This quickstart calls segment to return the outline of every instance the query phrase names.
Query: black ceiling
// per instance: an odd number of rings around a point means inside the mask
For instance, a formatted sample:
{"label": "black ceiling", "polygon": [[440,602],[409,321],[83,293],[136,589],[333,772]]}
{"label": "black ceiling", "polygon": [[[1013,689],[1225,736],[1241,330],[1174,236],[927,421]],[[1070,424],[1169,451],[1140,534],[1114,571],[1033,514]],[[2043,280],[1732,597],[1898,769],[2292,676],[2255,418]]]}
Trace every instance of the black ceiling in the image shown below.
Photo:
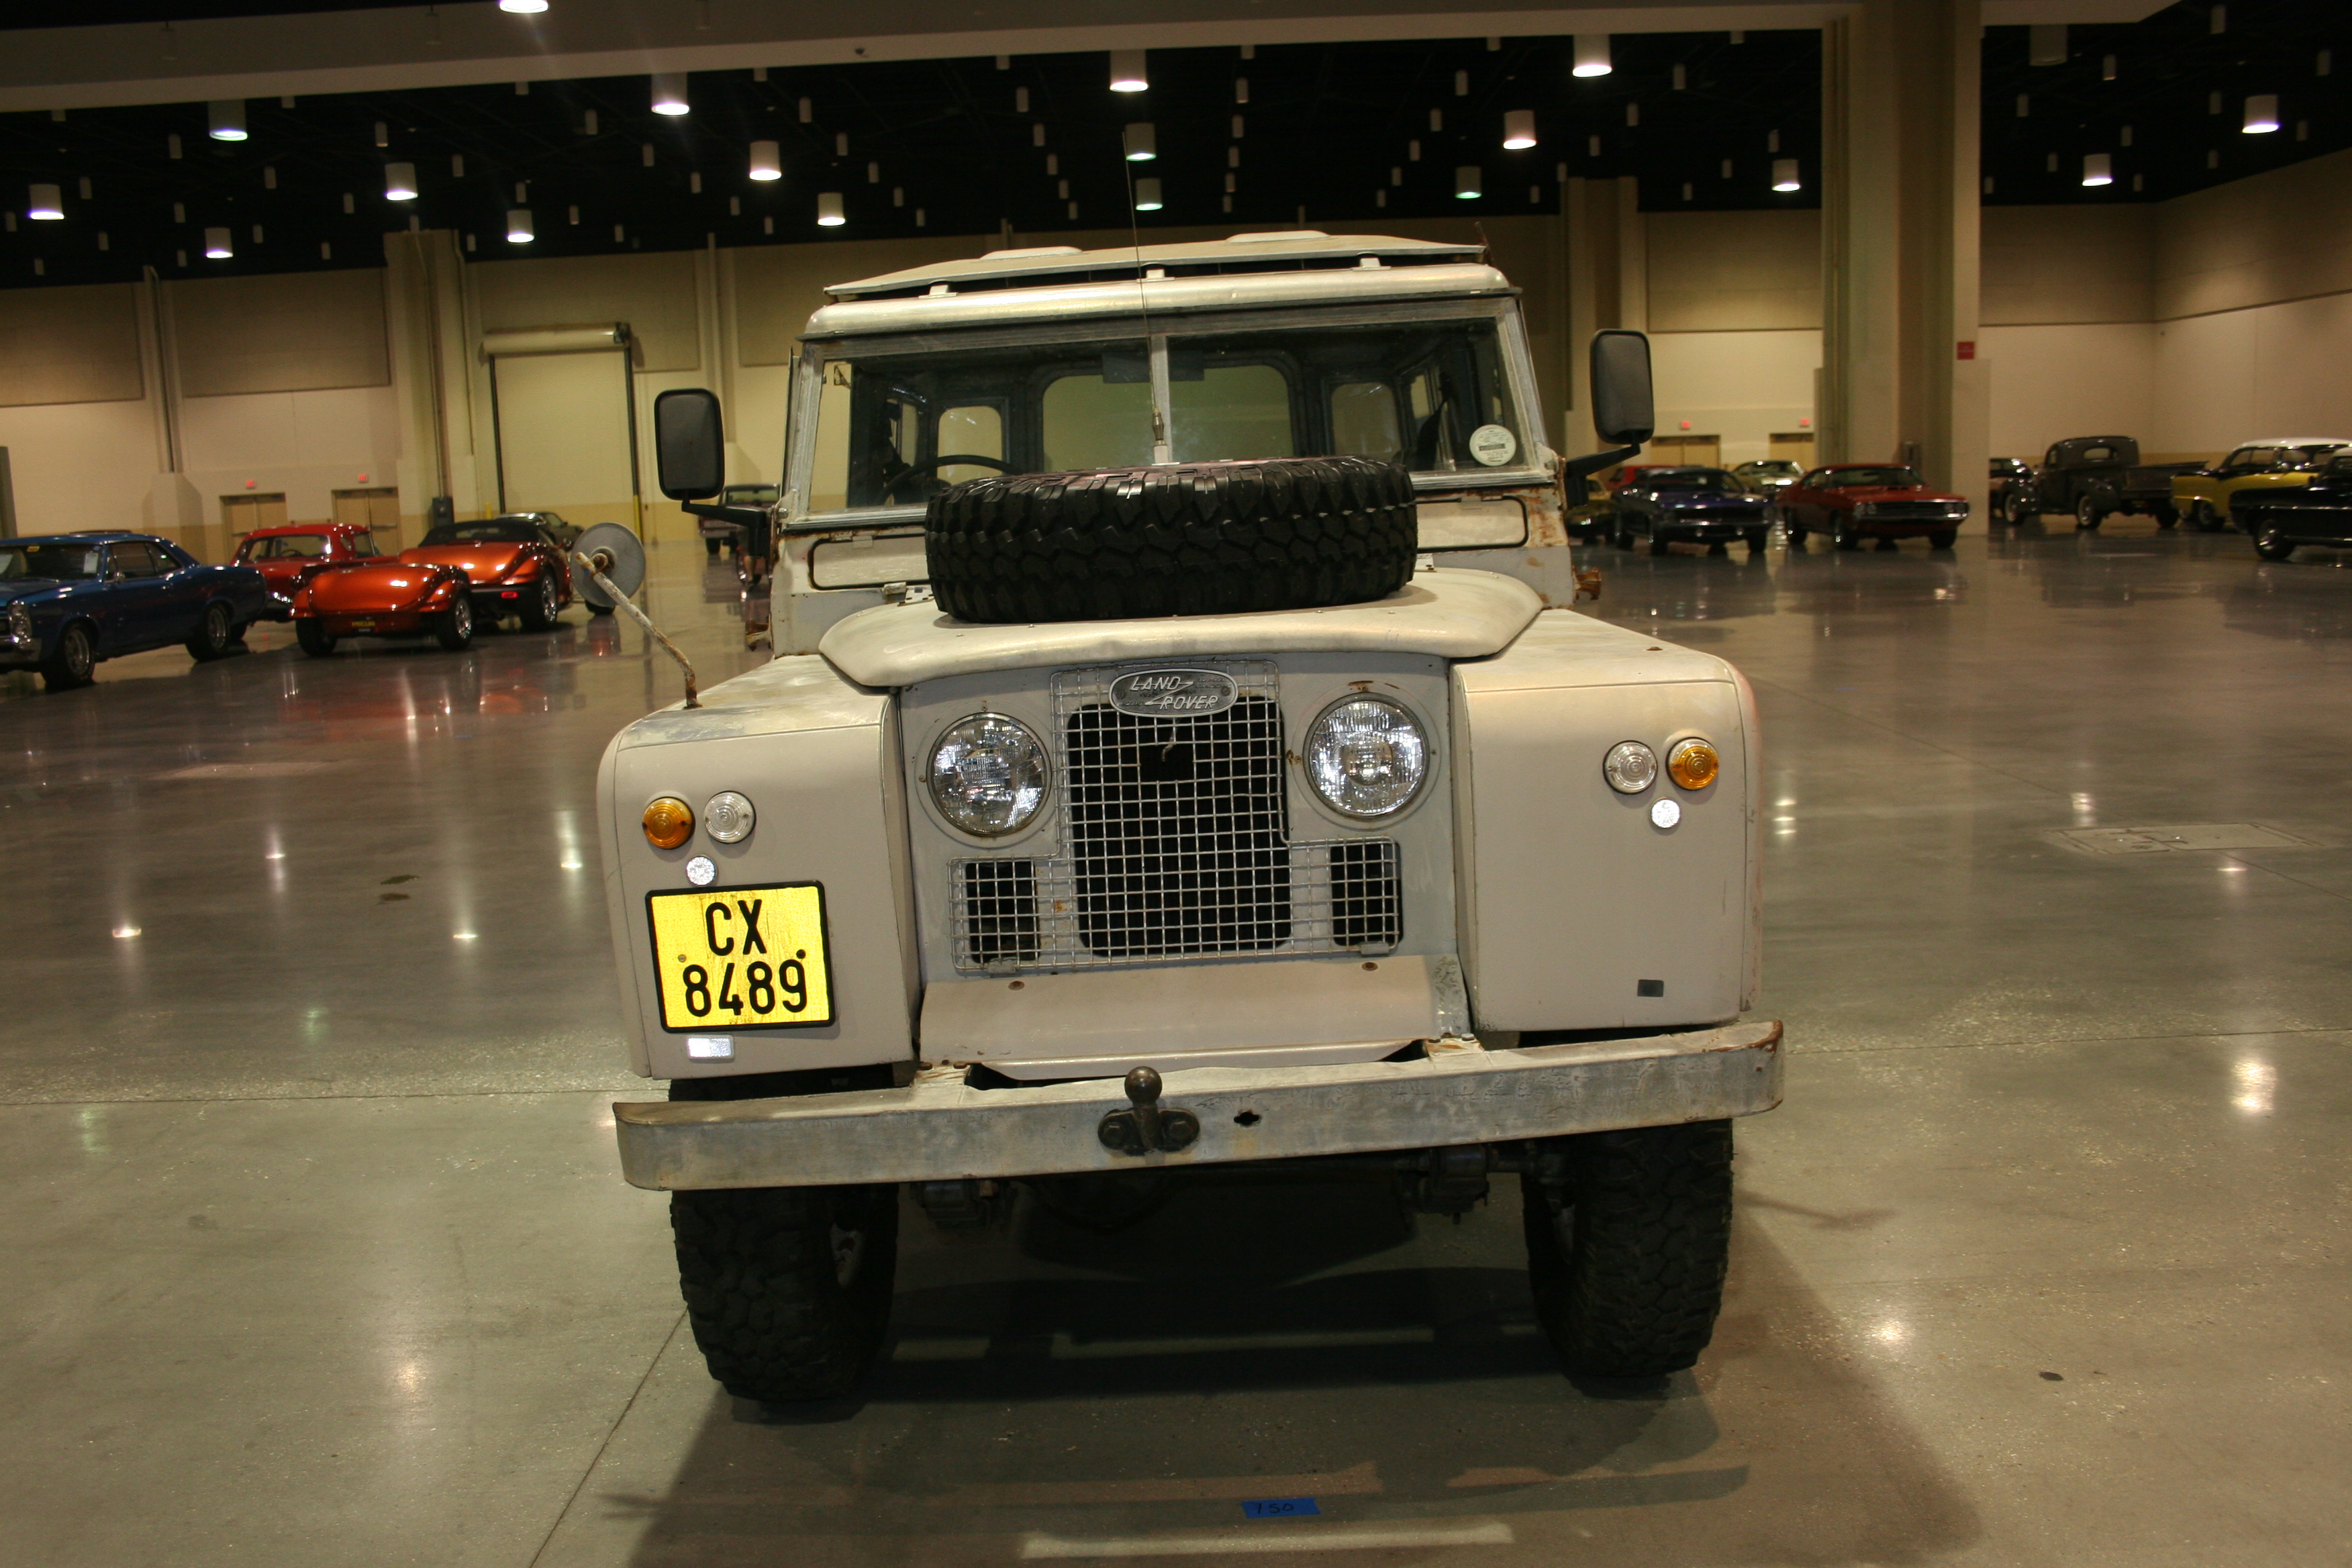
{"label": "black ceiling", "polygon": [[[1820,179],[1820,42],[1813,31],[1617,36],[1612,75],[1575,79],[1568,38],[1428,41],[1152,51],[1149,93],[1112,94],[1102,53],[947,60],[694,74],[688,116],[653,115],[646,77],[363,94],[249,101],[247,142],[208,141],[203,104],[0,115],[0,208],[17,215],[0,240],[0,287],[133,279],[149,265],[167,279],[381,264],[383,232],[415,221],[469,236],[477,258],[871,238],[900,234],[1041,234],[1124,224],[1129,171],[1160,178],[1167,205],[1142,226],[1376,225],[1382,218],[1556,211],[1559,175],[1638,176],[1645,209],[1731,209],[1817,205]],[[2207,5],[2177,5],[2141,25],[2073,28],[2067,65],[2030,67],[2023,27],[1988,30],[1984,157],[1994,203],[2157,199],[2348,144],[2342,93],[2311,71],[2349,10],[2337,0],[2237,0],[2223,35],[2210,33]],[[2278,91],[2288,123],[2276,136],[2237,134],[2247,91]],[[1130,167],[1119,157],[1120,128],[1131,119],[1156,125],[1160,158]],[[25,219],[25,187],[36,180],[64,187],[64,222]],[[785,177],[765,184],[746,178],[750,142],[779,141]],[[1540,145],[1503,152],[1502,115],[1535,110]],[[2114,154],[2119,180],[2101,192],[2079,186],[2083,152]],[[415,165],[419,200],[384,199],[384,163]],[[1772,141],[1805,180],[1796,194],[1769,189]],[[504,214],[527,205],[538,236],[528,247],[507,243]],[[218,225],[235,233],[234,259],[205,260],[202,232]],[[849,222],[824,229],[814,222],[820,192],[842,194]],[[1484,195],[1457,201],[1454,171],[1465,163],[1483,171]],[[2117,56],[2118,79],[2100,79],[2104,55]],[[2219,90],[2225,115],[2206,116],[2206,94]]]}

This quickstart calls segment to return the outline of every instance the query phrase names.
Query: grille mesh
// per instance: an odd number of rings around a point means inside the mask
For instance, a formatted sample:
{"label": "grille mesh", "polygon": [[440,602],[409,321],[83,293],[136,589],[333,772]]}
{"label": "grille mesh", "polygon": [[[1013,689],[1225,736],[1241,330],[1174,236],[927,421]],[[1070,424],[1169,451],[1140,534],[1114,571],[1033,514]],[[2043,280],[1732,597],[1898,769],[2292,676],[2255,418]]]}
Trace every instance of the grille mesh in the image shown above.
{"label": "grille mesh", "polygon": [[1390,840],[1293,843],[1288,838],[1284,724],[1276,670],[1270,662],[1217,662],[1239,688],[1234,705],[1218,714],[1177,718],[1122,714],[1108,700],[1116,668],[1061,672],[1055,680],[1061,845],[1055,858],[963,861],[952,872],[955,963],[961,971],[1080,967],[1224,954],[1389,952],[1402,937],[1397,845]]}

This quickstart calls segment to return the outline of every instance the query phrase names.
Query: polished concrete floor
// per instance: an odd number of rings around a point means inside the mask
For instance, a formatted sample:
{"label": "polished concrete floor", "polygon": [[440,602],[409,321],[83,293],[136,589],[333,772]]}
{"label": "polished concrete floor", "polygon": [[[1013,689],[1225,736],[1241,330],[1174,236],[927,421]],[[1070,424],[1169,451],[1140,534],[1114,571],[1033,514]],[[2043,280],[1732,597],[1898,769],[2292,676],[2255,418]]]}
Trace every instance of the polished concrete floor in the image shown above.
{"label": "polished concrete floor", "polygon": [[[860,1402],[773,1424],[743,1420],[707,1379],[680,1322],[662,1201],[617,1179],[609,1100],[650,1091],[619,1069],[590,808],[595,758],[616,726],[677,693],[672,668],[613,620],[485,637],[468,653],[376,646],[312,662],[266,630],[251,656],[197,668],[174,651],[103,666],[95,689],[58,696],[0,679],[16,897],[0,910],[0,1453],[9,1474],[0,1562],[49,1564],[963,1564],[1162,1555],[1202,1563],[1288,1553],[1410,1564],[2339,1564],[2352,1535],[2352,1235],[2344,1134],[2352,1103],[2351,557],[2259,564],[2242,538],[2174,537],[2123,518],[2084,538],[2052,526],[1967,534],[1955,553],[1611,554],[1600,613],[1732,658],[1756,682],[1768,737],[1768,1013],[1789,1022],[1788,1103],[1742,1126],[1735,1278],[1717,1342],[1696,1372],[1637,1392],[1572,1387],[1531,1331],[1513,1194],[1459,1223],[1408,1217],[1362,1188],[1203,1189],[1107,1243],[1025,1211],[1007,1235],[961,1246],[908,1229],[891,1356]],[[651,606],[712,679],[743,666],[727,582],[674,551],[657,556]],[[2084,830],[2192,826],[2256,847],[2185,849]],[[1244,1500],[1314,1496],[1318,1518],[1247,1521]]]}

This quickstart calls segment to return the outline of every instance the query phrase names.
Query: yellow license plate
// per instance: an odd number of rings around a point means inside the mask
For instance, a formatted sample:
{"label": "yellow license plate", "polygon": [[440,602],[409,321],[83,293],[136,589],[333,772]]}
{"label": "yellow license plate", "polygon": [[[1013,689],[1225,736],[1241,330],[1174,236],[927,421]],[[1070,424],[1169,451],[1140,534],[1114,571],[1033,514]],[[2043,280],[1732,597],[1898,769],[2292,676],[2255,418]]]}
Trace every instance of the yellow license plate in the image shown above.
{"label": "yellow license plate", "polygon": [[677,1032],[806,1027],[833,1022],[823,887],[813,883],[650,892],[647,897],[656,982],[664,1029]]}
{"label": "yellow license plate", "polygon": [[355,619],[352,624],[354,632],[369,632],[374,630],[376,623],[372,619]]}

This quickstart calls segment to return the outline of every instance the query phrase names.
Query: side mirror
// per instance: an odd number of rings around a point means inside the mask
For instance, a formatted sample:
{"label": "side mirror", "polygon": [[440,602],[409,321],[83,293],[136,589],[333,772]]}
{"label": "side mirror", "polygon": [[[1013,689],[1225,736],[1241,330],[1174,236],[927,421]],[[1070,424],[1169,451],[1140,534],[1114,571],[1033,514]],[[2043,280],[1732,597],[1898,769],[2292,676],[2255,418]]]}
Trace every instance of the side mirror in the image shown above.
{"label": "side mirror", "polygon": [[658,489],[668,499],[680,501],[700,500],[717,494],[724,485],[725,446],[722,416],[719,398],[705,389],[675,389],[660,393],[655,400],[654,414]]}
{"label": "side mirror", "polygon": [[1655,427],[1650,348],[1645,335],[1634,331],[1611,330],[1597,332],[1591,344],[1590,374],[1595,431],[1603,441],[1616,446],[1637,446],[1650,439]]}

